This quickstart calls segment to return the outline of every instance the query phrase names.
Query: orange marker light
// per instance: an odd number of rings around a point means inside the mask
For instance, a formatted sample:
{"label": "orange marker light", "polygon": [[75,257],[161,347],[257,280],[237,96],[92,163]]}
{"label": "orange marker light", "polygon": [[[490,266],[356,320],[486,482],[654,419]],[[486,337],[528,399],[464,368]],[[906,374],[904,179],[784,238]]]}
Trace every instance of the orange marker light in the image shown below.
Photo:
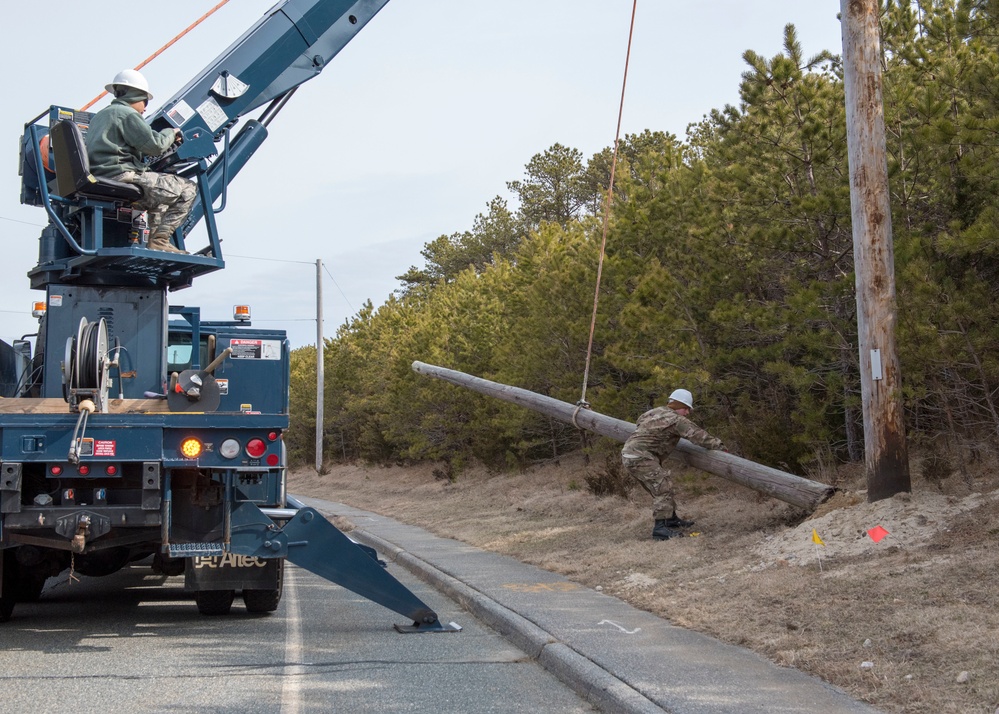
{"label": "orange marker light", "polygon": [[250,306],[248,305],[235,305],[233,309],[233,318],[237,321],[249,321],[251,317]]}
{"label": "orange marker light", "polygon": [[182,441],[180,445],[180,451],[183,457],[192,459],[199,457],[203,450],[203,444],[196,438],[190,437]]}
{"label": "orange marker light", "polygon": [[42,317],[46,312],[46,303],[43,301],[34,301],[32,309],[32,316],[36,318]]}

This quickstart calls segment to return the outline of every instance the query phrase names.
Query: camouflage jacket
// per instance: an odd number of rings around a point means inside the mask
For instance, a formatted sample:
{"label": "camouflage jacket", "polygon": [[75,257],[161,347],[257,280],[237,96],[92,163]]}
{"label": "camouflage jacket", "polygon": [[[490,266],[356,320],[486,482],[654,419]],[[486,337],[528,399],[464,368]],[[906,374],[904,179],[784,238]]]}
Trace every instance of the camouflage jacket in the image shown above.
{"label": "camouflage jacket", "polygon": [[621,454],[627,458],[638,458],[652,456],[661,461],[673,451],[681,437],[693,443],[708,449],[720,449],[724,447],[723,442],[697,426],[689,420],[667,407],[657,407],[643,414],[638,418],[636,430],[626,441]]}

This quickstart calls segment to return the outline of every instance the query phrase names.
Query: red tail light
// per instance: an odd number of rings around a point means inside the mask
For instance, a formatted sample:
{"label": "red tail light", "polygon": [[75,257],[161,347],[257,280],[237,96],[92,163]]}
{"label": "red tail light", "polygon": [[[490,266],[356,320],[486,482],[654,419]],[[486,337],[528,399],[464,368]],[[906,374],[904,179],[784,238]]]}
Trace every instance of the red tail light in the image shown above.
{"label": "red tail light", "polygon": [[247,455],[252,458],[257,459],[263,456],[267,448],[266,444],[261,438],[253,438],[247,443],[246,450]]}

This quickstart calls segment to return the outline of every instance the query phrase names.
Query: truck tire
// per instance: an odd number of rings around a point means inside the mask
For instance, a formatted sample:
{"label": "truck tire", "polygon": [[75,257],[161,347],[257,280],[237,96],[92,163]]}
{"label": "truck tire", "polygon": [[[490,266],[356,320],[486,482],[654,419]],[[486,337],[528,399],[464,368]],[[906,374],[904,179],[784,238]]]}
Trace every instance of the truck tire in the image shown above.
{"label": "truck tire", "polygon": [[161,574],[168,576],[178,576],[185,574],[186,562],[186,558],[173,558],[166,556],[161,553],[155,553],[152,563],[152,569],[154,573]]}
{"label": "truck tire", "polygon": [[247,611],[251,613],[268,613],[276,610],[281,599],[283,588],[283,579],[284,561],[278,560],[277,589],[246,589],[242,591],[242,598]]}
{"label": "truck tire", "polygon": [[215,616],[219,616],[228,614],[231,608],[235,595],[235,590],[205,590],[195,592],[195,601],[199,611],[202,615]]}
{"label": "truck tire", "polygon": [[35,574],[26,574],[22,573],[16,592],[18,602],[35,602],[39,600],[48,576]]}
{"label": "truck tire", "polygon": [[0,551],[0,581],[2,585],[0,589],[0,622],[5,622],[9,620],[16,601],[17,579],[17,563],[12,554]]}

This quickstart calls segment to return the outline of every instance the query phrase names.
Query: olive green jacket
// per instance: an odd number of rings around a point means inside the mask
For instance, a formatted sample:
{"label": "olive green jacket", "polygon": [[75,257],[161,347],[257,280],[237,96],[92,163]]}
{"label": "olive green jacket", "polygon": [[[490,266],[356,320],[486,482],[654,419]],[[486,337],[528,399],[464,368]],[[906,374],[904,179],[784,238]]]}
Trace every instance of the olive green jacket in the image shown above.
{"label": "olive green jacket", "polygon": [[110,105],[99,112],[92,118],[85,138],[92,175],[100,177],[113,177],[126,171],[143,172],[148,168],[143,157],[157,157],[166,152],[174,142],[175,130],[169,127],[158,132],[153,131],[138,111],[120,99],[115,99]]}

